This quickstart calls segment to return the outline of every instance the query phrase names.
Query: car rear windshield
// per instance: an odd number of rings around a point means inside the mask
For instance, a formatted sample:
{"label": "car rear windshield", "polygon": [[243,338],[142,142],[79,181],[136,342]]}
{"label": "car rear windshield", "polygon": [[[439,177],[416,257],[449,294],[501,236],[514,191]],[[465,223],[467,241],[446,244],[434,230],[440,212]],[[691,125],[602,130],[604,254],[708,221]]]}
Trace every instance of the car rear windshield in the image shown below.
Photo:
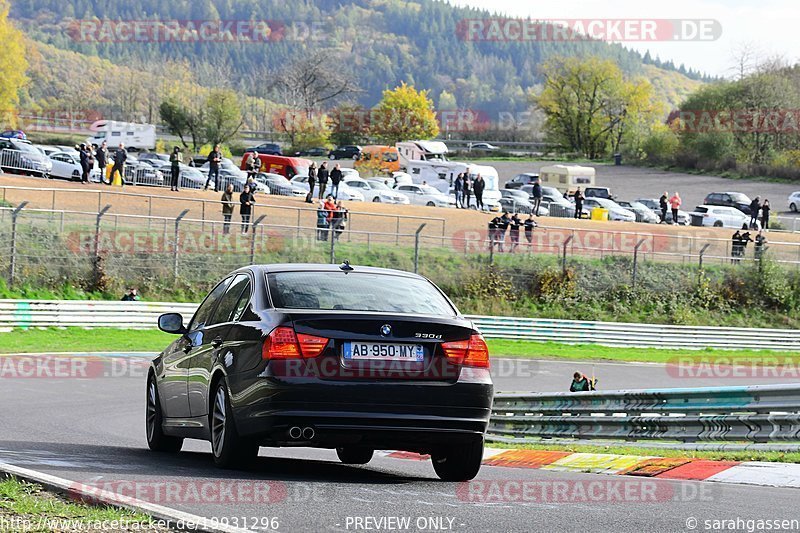
{"label": "car rear windshield", "polygon": [[267,274],[267,279],[273,303],[276,308],[297,309],[361,311],[452,316],[456,314],[455,309],[434,285],[424,279],[386,274],[358,272],[345,273],[341,272],[303,271],[305,272],[280,272]]}

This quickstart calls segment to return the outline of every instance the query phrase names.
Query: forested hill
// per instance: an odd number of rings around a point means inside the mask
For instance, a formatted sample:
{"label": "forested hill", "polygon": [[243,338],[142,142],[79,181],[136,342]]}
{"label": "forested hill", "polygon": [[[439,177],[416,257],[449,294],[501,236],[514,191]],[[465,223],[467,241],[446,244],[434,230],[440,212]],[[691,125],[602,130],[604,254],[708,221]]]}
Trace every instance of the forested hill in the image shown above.
{"label": "forested hill", "polygon": [[[323,50],[330,54],[331,68],[349,70],[363,90],[358,97],[362,104],[373,106],[380,98],[381,91],[405,81],[430,90],[435,103],[444,89],[455,96],[455,105],[486,110],[519,110],[527,107],[525,92],[540,81],[537,66],[551,55],[596,55],[615,60],[626,73],[652,76],[657,66],[661,96],[674,105],[682,97],[689,78],[700,79],[699,74],[668,63],[663,65],[619,45],[596,42],[471,42],[458,35],[459,20],[490,17],[487,11],[456,7],[434,0],[289,0],[12,0],[11,17],[31,38],[64,49],[108,59],[117,64],[154,65],[170,60],[188,60],[202,75],[197,78],[202,85],[228,85],[249,95],[265,96],[265,82],[294,58],[314,50]],[[75,21],[96,18],[102,20],[272,20],[271,26],[284,32],[284,38],[260,43],[239,42],[217,43],[175,42],[87,42],[75,37]]]}

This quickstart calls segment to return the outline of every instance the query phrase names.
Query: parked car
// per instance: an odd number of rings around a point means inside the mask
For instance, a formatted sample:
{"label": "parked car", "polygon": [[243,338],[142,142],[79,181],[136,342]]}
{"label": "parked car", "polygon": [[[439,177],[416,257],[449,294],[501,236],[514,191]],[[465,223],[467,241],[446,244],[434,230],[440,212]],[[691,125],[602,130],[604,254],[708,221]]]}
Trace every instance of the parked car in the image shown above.
{"label": "parked car", "polygon": [[258,183],[263,185],[268,188],[269,193],[275,195],[305,197],[308,192],[308,187],[304,187],[292,182],[281,175],[272,173],[260,173],[254,178]]}
{"label": "parked car", "polygon": [[[231,159],[223,157],[219,165],[220,171],[226,171],[230,174],[237,175],[241,177],[242,179],[246,179],[247,173],[235,165]],[[199,169],[203,174],[208,175],[210,168],[210,164],[207,160]]]}
{"label": "parked car", "polygon": [[369,180],[365,180],[361,178],[345,178],[344,182],[350,187],[357,189],[363,194],[365,201],[369,202],[395,204],[409,204],[410,200],[407,196],[387,186],[381,178],[377,178]]}
{"label": "parked car", "polygon": [[338,159],[347,159],[358,160],[361,154],[361,147],[356,145],[345,145],[337,147],[329,152],[328,155],[329,159],[333,160]]}
{"label": "parked car", "polygon": [[622,207],[611,199],[593,197],[595,198],[586,198],[584,201],[584,206],[590,209],[599,208],[608,209],[608,219],[612,221],[636,222],[636,217],[635,213]]}
{"label": "parked car", "polygon": [[0,133],[0,138],[7,138],[25,140],[27,139],[27,135],[21,130],[7,130]]}
{"label": "parked car", "polygon": [[495,151],[499,149],[498,147],[491,144],[487,142],[478,142],[476,143],[470,143],[468,147],[470,151],[475,150],[491,151]]}
{"label": "parked car", "polygon": [[[59,147],[44,145],[32,145],[43,154],[49,157],[53,154],[57,152],[63,151],[58,148]],[[70,155],[75,155],[74,153]]]}
{"label": "parked car", "polygon": [[360,174],[356,169],[350,168],[340,168],[340,169],[342,173],[342,179],[344,180],[350,178],[360,178]]}
{"label": "parked car", "polygon": [[695,207],[694,211],[690,213],[692,226],[702,226],[723,227],[741,229],[743,225],[749,225],[750,220],[750,216],[745,214],[735,207],[726,206],[705,205]]}
{"label": "parked car", "polygon": [[[661,212],[659,200],[652,198],[640,198],[634,201],[641,203],[655,212],[660,221]],[[680,210],[678,211],[678,225],[689,225],[691,221],[690,213]],[[666,219],[664,222],[671,224],[673,223],[671,209],[668,209]]]}
{"label": "parked car", "polygon": [[49,177],[53,164],[51,160],[34,147],[31,143],[26,140],[15,138],[0,138],[0,169],[9,173],[16,173],[42,177],[46,178]]}
{"label": "parked car", "polygon": [[281,147],[278,143],[272,142],[266,142],[257,146],[246,149],[245,152],[258,152],[259,154],[278,155],[282,155]]}
{"label": "parked car", "polygon": [[320,147],[313,147],[308,149],[300,151],[295,153],[296,156],[303,157],[324,157],[328,156],[329,152],[328,148]]}
{"label": "parked car", "polygon": [[[365,198],[361,191],[357,188],[351,187],[346,184],[343,180],[339,185],[337,199],[341,200],[358,201],[365,201]],[[290,182],[298,186],[303,188],[305,194],[309,193],[308,175],[299,175],[292,178]],[[332,188],[332,183],[328,181],[326,189],[324,192],[323,196],[331,194]],[[316,189],[314,194],[318,194],[318,189]]]}
{"label": "parked car", "polygon": [[[202,189],[206,182],[207,176],[203,174],[197,168],[182,164],[180,166],[179,188],[194,189]],[[171,162],[162,163],[163,164],[155,167],[162,172],[166,183],[171,183]],[[154,161],[157,165],[158,163]]]}
{"label": "parked car", "polygon": [[737,192],[721,192],[719,193],[711,193],[706,196],[703,203],[705,205],[724,206],[733,207],[748,215],[750,214],[750,207],[751,199],[745,194]]}
{"label": "parked car", "polygon": [[607,187],[587,187],[583,190],[585,199],[591,197],[598,198],[602,198],[612,200],[614,200],[614,196],[612,195],[611,190]]}
{"label": "parked car", "polygon": [[141,152],[137,154],[137,156],[139,161],[152,161],[159,165],[164,162],[169,162],[169,155],[160,153],[150,152]]}
{"label": "parked car", "polygon": [[637,222],[657,224],[659,221],[659,215],[645,205],[640,202],[634,201],[631,202],[627,201],[619,201],[618,204],[622,207],[634,212]]}
{"label": "parked car", "polygon": [[455,207],[455,200],[441,192],[437,189],[429,185],[415,184],[403,184],[397,186],[396,190],[404,194],[408,197],[411,204],[428,206],[433,207]]}
{"label": "parked car", "polygon": [[[547,207],[550,216],[564,217],[569,218],[575,217],[575,204],[564,198],[562,194],[544,194],[542,197],[542,205]],[[586,207],[582,207],[582,213],[583,217],[587,217],[591,214]]]}
{"label": "parked car", "polygon": [[[502,197],[499,201],[501,211],[507,213],[514,213],[529,214],[533,212],[534,205],[532,201],[511,197]],[[540,205],[538,211],[538,216],[549,216],[549,209],[544,205]]]}
{"label": "parked car", "polygon": [[800,191],[791,193],[788,198],[788,206],[790,211],[794,212],[798,212],[800,209]]}
{"label": "parked car", "polygon": [[504,186],[505,189],[519,189],[527,185],[532,185],[539,182],[539,174],[530,172],[528,173],[524,173],[518,174],[506,183]]}
{"label": "parked car", "polygon": [[71,180],[81,180],[82,168],[79,158],[71,154],[64,152],[54,152],[49,157],[52,163],[52,168],[50,174],[51,177]]}

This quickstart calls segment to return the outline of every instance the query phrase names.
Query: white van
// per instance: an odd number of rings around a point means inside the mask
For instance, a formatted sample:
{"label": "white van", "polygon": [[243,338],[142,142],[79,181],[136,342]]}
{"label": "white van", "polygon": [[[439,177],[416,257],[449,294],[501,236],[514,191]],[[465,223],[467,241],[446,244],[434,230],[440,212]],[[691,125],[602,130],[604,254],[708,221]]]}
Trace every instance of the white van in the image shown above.
{"label": "white van", "polygon": [[94,122],[89,128],[97,133],[87,139],[86,143],[99,145],[105,140],[110,148],[118,146],[120,142],[125,144],[126,149],[139,150],[151,150],[155,149],[156,143],[156,129],[154,125],[102,120]]}
{"label": "white van", "polygon": [[563,193],[572,194],[579,187],[584,188],[594,186],[595,182],[595,168],[589,167],[574,165],[557,164],[543,167],[539,170],[540,181],[541,185],[554,187]]}

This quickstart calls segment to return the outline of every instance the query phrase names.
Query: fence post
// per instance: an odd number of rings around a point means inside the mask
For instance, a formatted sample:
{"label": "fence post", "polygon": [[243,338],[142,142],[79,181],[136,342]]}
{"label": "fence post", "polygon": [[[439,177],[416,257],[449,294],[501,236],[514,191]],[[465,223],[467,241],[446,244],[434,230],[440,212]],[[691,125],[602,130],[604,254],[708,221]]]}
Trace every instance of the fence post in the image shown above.
{"label": "fence post", "polygon": [[100,237],[99,237],[102,218],[105,214],[112,206],[108,204],[101,209],[99,211],[96,218],[94,245],[94,263],[93,267],[95,279],[98,279],[99,275],[100,259]]}
{"label": "fence post", "polygon": [[567,248],[573,239],[575,234],[571,234],[565,241],[563,245],[562,258],[562,272],[566,273],[567,268],[566,264],[567,252]]}
{"label": "fence post", "polygon": [[252,230],[252,234],[250,256],[250,265],[255,264],[256,235],[257,231],[257,227],[260,222],[266,217],[266,215],[262,215],[253,222]]}
{"label": "fence post", "polygon": [[10,259],[8,276],[9,286],[13,286],[14,282],[16,265],[16,254],[17,232],[17,218],[22,209],[30,202],[27,201],[23,201],[13,210],[11,215],[12,221],[10,249]]}
{"label": "fence post", "polygon": [[637,272],[638,260],[638,252],[640,247],[645,243],[646,239],[642,238],[637,243],[634,248],[633,266],[632,273],[632,289],[636,287]]}
{"label": "fence post", "polygon": [[419,255],[420,233],[427,224],[423,223],[418,228],[415,233],[414,261],[414,273],[418,273]]}
{"label": "fence post", "polygon": [[179,226],[181,221],[186,215],[189,211],[189,209],[184,209],[178,216],[175,221],[174,230],[173,260],[173,278],[175,282],[177,282],[178,276],[179,244]]}
{"label": "fence post", "polygon": [[330,264],[335,264],[335,244],[334,217],[329,222],[329,227],[328,232],[329,230],[330,247],[329,258]]}
{"label": "fence post", "polygon": [[711,245],[712,244],[708,243],[703,246],[699,252],[699,262],[698,266],[700,271],[702,271],[703,267],[703,260],[704,254],[707,248],[711,246]]}
{"label": "fence post", "polygon": [[399,244],[400,228],[400,218],[398,217],[396,217],[396,244],[400,245]]}

